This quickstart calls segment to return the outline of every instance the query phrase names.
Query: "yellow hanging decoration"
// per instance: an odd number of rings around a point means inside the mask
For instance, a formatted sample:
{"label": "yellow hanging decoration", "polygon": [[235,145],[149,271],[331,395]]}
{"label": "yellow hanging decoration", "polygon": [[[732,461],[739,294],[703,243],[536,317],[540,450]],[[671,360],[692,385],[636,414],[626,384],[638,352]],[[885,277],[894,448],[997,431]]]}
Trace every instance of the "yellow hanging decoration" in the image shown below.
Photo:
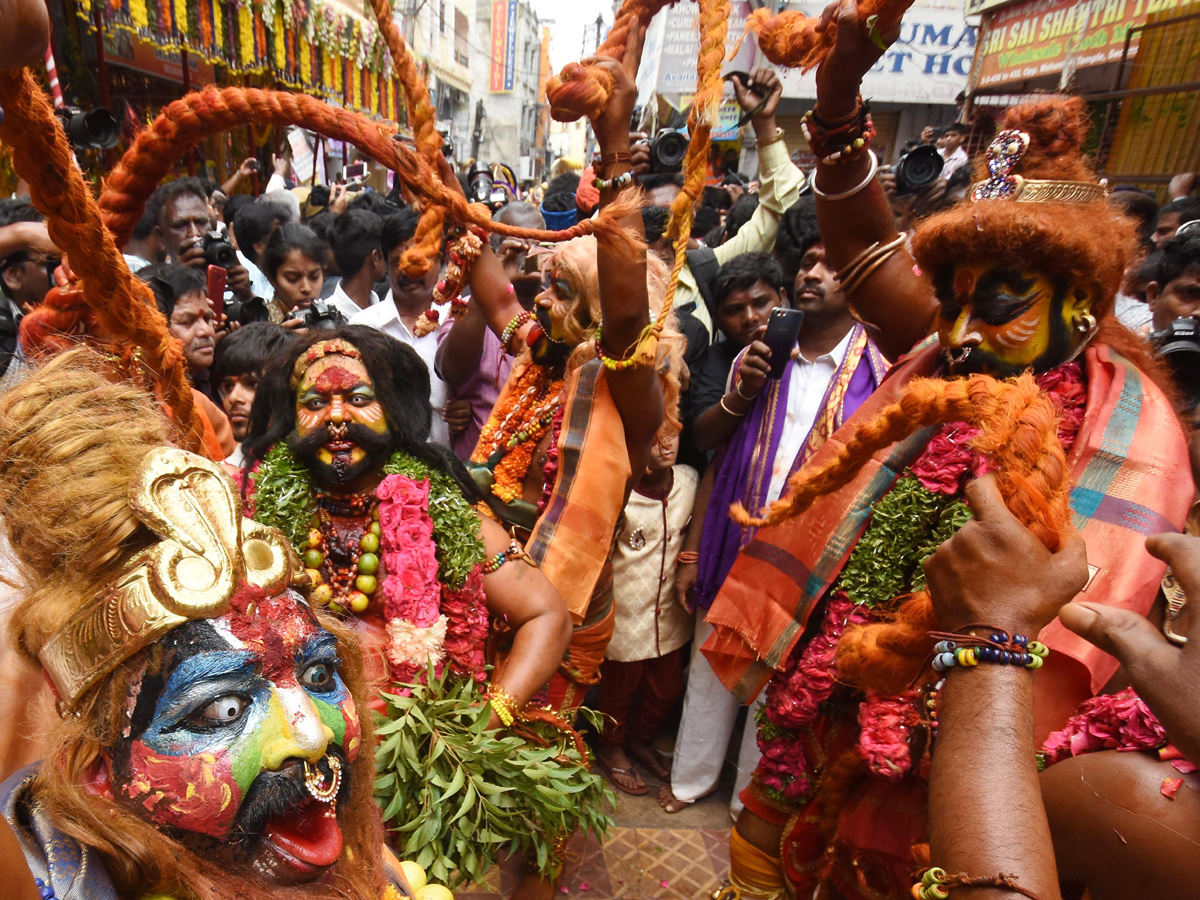
{"label": "yellow hanging decoration", "polygon": [[379,116],[380,111],[379,81],[377,75],[371,74],[368,78],[370,89],[370,100],[369,105],[371,114]]}
{"label": "yellow hanging decoration", "polygon": [[225,34],[226,25],[224,21],[224,4],[218,0],[211,0],[211,5],[213,12],[213,22],[214,44],[218,50],[224,50],[225,46]]}
{"label": "yellow hanging decoration", "polygon": [[252,10],[247,5],[238,8],[239,52],[239,56],[242,66],[249,67],[255,62],[254,35],[254,22]]}
{"label": "yellow hanging decoration", "polygon": [[189,33],[188,29],[189,27],[187,9],[187,0],[174,0],[173,8],[174,12],[175,26],[178,33],[186,37]]}
{"label": "yellow hanging decoration", "polygon": [[131,23],[138,29],[145,29],[148,25],[148,14],[146,0],[130,0],[129,7]]}
{"label": "yellow hanging decoration", "polygon": [[273,29],[274,51],[274,64],[277,71],[282,72],[286,71],[286,36],[284,30],[284,25],[281,13],[277,11],[274,16]]}
{"label": "yellow hanging decoration", "polygon": [[300,82],[302,87],[306,87],[311,83],[312,73],[312,49],[308,40],[303,38],[299,38],[299,58]]}

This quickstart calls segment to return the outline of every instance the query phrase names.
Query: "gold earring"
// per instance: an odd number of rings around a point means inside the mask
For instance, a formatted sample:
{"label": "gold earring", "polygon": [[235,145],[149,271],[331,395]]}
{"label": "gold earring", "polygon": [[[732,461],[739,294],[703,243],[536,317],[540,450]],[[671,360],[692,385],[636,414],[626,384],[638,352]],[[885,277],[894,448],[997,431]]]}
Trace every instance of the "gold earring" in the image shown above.
{"label": "gold earring", "polygon": [[1095,330],[1098,326],[1097,321],[1090,312],[1078,313],[1073,317],[1072,324],[1075,330],[1082,334],[1089,334]]}

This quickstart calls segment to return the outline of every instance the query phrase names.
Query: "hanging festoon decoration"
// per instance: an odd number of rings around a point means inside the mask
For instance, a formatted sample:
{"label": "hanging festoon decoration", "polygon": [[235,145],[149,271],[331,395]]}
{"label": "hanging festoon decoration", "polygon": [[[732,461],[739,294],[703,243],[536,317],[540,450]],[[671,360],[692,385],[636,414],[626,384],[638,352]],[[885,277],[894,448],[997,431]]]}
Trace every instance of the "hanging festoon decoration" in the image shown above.
{"label": "hanging festoon decoration", "polygon": [[[105,28],[129,31],[161,51],[177,51],[184,48],[197,59],[225,67],[231,75],[267,75],[279,83],[369,113],[391,118],[377,92],[364,86],[392,76],[392,68],[386,45],[375,22],[334,7],[321,0],[110,0],[75,0],[76,13],[92,29],[98,5]],[[356,85],[347,76],[347,66],[361,77]]]}

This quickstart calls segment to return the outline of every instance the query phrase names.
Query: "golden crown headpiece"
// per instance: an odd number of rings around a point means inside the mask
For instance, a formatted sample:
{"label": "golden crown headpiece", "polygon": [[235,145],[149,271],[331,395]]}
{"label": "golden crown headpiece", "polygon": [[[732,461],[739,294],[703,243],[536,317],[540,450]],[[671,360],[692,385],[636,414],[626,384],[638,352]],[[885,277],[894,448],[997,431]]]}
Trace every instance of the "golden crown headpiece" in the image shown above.
{"label": "golden crown headpiece", "polygon": [[991,200],[1007,200],[1017,202],[1053,202],[1089,204],[1104,198],[1106,191],[1106,182],[1029,179],[1012,173],[1030,146],[1030,135],[1017,130],[1005,130],[996,135],[987,150],[988,179],[974,183],[970,192],[971,199],[976,201]]}
{"label": "golden crown headpiece", "polygon": [[194,454],[174,448],[158,448],[148,453],[129,492],[129,503],[136,516],[163,540],[134,556],[105,590],[72,617],[42,648],[39,658],[63,705],[70,712],[88,689],[116,667],[165,634],[191,620],[216,617],[228,611],[232,597],[248,583],[276,595],[292,585],[307,585],[307,576],[284,535],[243,517],[235,485],[219,465]]}

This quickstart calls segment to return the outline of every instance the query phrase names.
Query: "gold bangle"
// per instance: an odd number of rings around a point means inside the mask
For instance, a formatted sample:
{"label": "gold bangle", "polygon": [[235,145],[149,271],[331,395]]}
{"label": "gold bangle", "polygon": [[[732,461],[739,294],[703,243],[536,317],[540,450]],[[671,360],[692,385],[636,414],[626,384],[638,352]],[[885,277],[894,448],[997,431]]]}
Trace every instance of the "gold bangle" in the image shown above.
{"label": "gold bangle", "polygon": [[724,395],[720,398],[719,403],[720,407],[729,415],[739,418],[745,417],[749,411],[738,413],[729,408],[726,404]]}
{"label": "gold bangle", "polygon": [[781,142],[784,138],[785,133],[783,127],[777,127],[776,132],[773,136],[768,139],[758,141],[757,146],[760,148],[768,146],[775,143]]}
{"label": "gold bangle", "polygon": [[907,232],[902,232],[895,239],[884,245],[876,242],[862,252],[836,274],[836,279],[841,283],[844,294],[848,294],[859,287],[886,261],[903,247],[907,239]]}

